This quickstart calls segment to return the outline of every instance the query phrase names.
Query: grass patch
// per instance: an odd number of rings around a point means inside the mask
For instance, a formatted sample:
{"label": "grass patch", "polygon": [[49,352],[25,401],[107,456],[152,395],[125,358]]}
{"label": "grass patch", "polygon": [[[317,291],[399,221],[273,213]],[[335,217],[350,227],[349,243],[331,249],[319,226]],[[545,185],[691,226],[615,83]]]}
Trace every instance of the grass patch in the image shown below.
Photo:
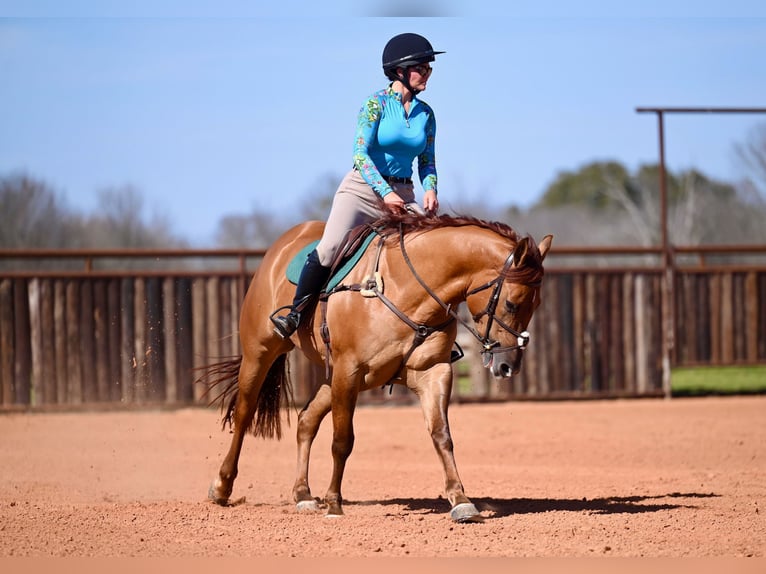
{"label": "grass patch", "polygon": [[762,366],[730,367],[705,367],[679,368],[673,369],[671,378],[672,392],[674,396],[693,396],[714,394],[719,395],[766,393],[766,365]]}

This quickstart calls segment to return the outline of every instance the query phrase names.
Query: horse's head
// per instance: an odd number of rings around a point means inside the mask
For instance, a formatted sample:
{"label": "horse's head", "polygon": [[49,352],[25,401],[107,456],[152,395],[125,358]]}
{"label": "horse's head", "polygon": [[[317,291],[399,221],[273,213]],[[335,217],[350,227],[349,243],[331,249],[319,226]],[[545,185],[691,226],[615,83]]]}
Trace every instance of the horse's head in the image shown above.
{"label": "horse's head", "polygon": [[482,355],[484,364],[495,377],[508,378],[520,371],[523,352],[530,340],[530,335],[526,329],[541,301],[540,293],[543,274],[543,260],[551,247],[552,236],[547,234],[538,245],[529,236],[519,240],[508,255],[499,273],[495,278],[474,287],[469,291],[466,302],[475,322],[477,329],[474,333],[483,346]]}

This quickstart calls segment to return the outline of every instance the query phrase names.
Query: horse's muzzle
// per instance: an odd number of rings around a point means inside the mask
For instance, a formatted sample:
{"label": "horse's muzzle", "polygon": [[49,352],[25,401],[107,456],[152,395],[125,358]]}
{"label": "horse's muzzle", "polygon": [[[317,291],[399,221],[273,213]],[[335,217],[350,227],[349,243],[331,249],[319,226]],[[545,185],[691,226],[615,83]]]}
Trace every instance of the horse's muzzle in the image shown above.
{"label": "horse's muzzle", "polygon": [[515,349],[500,353],[495,353],[488,351],[482,353],[483,365],[487,367],[495,378],[510,378],[514,375],[520,372],[523,353],[521,348]]}

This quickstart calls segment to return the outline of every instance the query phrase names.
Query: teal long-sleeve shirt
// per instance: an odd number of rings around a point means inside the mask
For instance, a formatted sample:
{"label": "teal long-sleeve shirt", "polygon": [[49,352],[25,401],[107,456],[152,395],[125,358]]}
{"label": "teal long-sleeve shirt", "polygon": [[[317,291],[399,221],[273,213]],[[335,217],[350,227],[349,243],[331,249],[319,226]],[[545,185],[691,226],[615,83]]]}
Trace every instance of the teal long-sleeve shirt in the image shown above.
{"label": "teal long-sleeve shirt", "polygon": [[354,166],[373,190],[383,197],[392,191],[390,185],[383,179],[383,175],[407,178],[412,177],[414,158],[418,158],[418,174],[424,191],[437,191],[437,179],[435,161],[435,140],[436,124],[433,110],[429,105],[415,97],[411,101],[409,115],[405,111],[400,95],[390,86],[371,95],[362,106],[358,116],[353,157]]}

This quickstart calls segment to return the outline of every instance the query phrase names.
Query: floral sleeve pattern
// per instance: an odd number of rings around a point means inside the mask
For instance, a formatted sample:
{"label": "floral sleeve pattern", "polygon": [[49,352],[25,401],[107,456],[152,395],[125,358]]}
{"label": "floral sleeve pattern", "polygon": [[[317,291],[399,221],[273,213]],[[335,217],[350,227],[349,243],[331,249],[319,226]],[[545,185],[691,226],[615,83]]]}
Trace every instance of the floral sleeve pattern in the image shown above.
{"label": "floral sleeve pattern", "polygon": [[389,193],[393,190],[383,178],[368,152],[370,144],[374,139],[382,114],[382,101],[381,92],[370,97],[361,108],[358,116],[353,156],[353,164],[368,184],[382,197]]}
{"label": "floral sleeve pattern", "polygon": [[437,179],[435,159],[435,144],[436,126],[435,117],[432,109],[428,105],[429,118],[425,126],[426,136],[426,146],[423,152],[418,155],[418,170],[423,189],[425,191],[432,190],[437,193]]}

